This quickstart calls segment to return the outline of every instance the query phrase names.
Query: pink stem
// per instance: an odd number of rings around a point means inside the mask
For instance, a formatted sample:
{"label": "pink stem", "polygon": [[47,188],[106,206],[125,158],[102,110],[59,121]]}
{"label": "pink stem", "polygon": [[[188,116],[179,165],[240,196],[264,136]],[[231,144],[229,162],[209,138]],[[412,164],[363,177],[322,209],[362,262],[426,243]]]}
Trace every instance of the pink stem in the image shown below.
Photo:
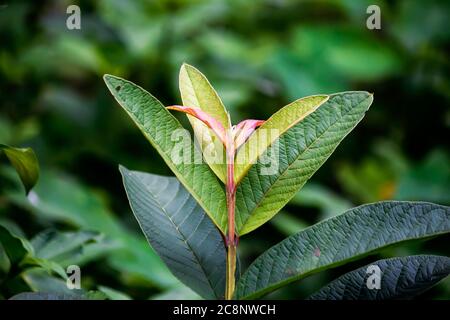
{"label": "pink stem", "polygon": [[227,252],[226,281],[226,287],[225,298],[228,300],[232,300],[235,287],[236,257],[236,248],[237,244],[235,232],[235,205],[236,187],[234,177],[234,170],[235,146],[233,134],[231,130],[228,130],[226,137],[226,157],[227,169],[226,192],[228,215],[228,235],[226,240]]}
{"label": "pink stem", "polygon": [[235,244],[235,203],[236,189],[234,177],[234,150],[227,149],[226,153],[227,159],[227,173],[226,194],[227,198],[228,218],[228,241],[233,244]]}

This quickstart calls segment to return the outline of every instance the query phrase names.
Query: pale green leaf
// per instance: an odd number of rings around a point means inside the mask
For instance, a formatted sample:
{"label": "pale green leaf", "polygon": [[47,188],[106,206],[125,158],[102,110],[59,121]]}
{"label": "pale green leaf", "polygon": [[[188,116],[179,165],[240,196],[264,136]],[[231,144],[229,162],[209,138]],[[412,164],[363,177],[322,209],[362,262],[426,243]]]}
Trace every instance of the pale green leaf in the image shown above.
{"label": "pale green leaf", "polygon": [[255,229],[272,218],[298,191],[329,157],[348,133],[352,130],[363,117],[373,99],[372,95],[366,92],[345,92],[331,95],[328,100],[281,135],[262,155],[256,164],[252,166],[237,188],[236,199],[236,223],[238,234],[243,235]]}
{"label": "pale green leaf", "polygon": [[299,99],[287,105],[275,113],[266,121],[252,134],[248,140],[239,150],[236,156],[235,173],[235,180],[238,184],[246,174],[250,168],[266,150],[270,146],[283,134],[293,126],[300,122],[308,115],[312,113],[329,98],[327,95],[318,95]]}
{"label": "pale green leaf", "polygon": [[[220,98],[205,76],[197,69],[187,64],[183,64],[180,70],[179,79],[179,87],[182,99],[183,105],[187,107],[194,107],[199,108],[220,122],[226,130],[230,129],[231,125],[229,116]],[[211,168],[221,181],[225,182],[226,178],[226,167],[225,158],[223,157],[224,151],[223,145],[212,130],[207,127],[204,123],[192,116],[187,115],[202,149],[205,159]]]}

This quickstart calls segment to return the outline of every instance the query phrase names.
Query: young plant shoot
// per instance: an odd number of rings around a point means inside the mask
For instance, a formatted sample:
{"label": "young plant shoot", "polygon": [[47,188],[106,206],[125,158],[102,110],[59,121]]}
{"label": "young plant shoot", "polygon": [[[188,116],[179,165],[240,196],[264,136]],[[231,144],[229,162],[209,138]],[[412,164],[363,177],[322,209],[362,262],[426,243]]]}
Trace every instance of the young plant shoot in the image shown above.
{"label": "young plant shoot", "polygon": [[182,106],[170,106],[168,109],[180,111],[193,116],[204,123],[207,127],[213,131],[225,148],[227,173],[225,186],[228,216],[228,233],[225,237],[225,242],[227,249],[226,289],[225,296],[227,300],[232,299],[235,287],[236,259],[236,254],[238,242],[238,236],[235,232],[235,211],[236,187],[234,165],[236,152],[240,146],[244,143],[257,127],[262,125],[265,121],[252,119],[244,120],[226,131],[220,122],[210,116],[199,108]]}
{"label": "young plant shoot", "polygon": [[[360,206],[301,230],[264,252],[240,275],[237,251],[239,238],[251,232],[270,220],[288,203],[331,155],[341,142],[363,118],[373,101],[373,94],[363,91],[356,91],[315,95],[299,99],[282,108],[265,121],[249,119],[232,126],[229,114],[218,95],[204,75],[194,67],[185,64],[181,67],[179,81],[182,104],[166,107],[152,95],[137,85],[115,76],[105,75],[104,79],[109,90],[174,173],[175,177],[167,177],[130,170],[120,166],[126,192],[133,212],[148,241],[174,275],[182,282],[205,299],[255,299],[309,275],[329,269],[372,254],[388,247],[409,241],[441,235],[450,231],[450,207],[425,202],[385,201]],[[311,296],[311,299],[398,299],[411,298],[434,285],[450,273],[450,258],[443,256],[421,255],[374,261],[373,265],[354,270],[335,280]],[[391,275],[379,278],[377,294],[372,292],[364,274],[369,267]],[[186,114],[195,134],[197,146],[175,116],[169,111],[178,111]],[[345,286],[356,290],[338,291]]]}

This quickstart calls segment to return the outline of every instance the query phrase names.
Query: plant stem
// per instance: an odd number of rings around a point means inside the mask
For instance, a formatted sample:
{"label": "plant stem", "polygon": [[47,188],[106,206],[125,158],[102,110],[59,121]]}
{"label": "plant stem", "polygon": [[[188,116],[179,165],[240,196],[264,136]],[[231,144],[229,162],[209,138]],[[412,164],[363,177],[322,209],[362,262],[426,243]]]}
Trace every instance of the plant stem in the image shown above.
{"label": "plant stem", "polygon": [[225,299],[228,300],[232,300],[235,288],[235,283],[236,261],[236,246],[234,245],[229,245],[227,249],[227,263],[226,286]]}
{"label": "plant stem", "polygon": [[226,192],[228,216],[228,236],[226,237],[227,253],[226,278],[226,285],[225,300],[231,300],[233,296],[235,287],[236,259],[237,244],[235,232],[235,205],[236,189],[234,177],[234,162],[235,152],[234,143],[230,132],[227,137],[227,148],[226,152],[227,170]]}

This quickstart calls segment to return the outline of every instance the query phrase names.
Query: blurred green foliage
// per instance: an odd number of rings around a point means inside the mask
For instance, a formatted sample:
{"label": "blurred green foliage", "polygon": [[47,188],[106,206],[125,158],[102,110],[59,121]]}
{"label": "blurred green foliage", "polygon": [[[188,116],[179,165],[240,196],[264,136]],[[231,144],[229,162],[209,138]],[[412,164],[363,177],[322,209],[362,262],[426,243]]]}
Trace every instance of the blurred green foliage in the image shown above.
{"label": "blurred green foliage", "polygon": [[[279,0],[248,1],[244,0],[191,1],[183,0],[148,1],[66,1],[62,0],[26,1],[14,0],[0,5],[0,143],[17,146],[32,146],[39,158],[42,170],[39,184],[26,198],[17,176],[2,157],[0,181],[0,220],[15,226],[29,240],[44,229],[53,228],[64,231],[100,231],[106,239],[84,249],[92,258],[77,261],[83,268],[82,288],[98,289],[111,298],[195,298],[194,294],[180,285],[148,246],[130,212],[117,167],[121,163],[132,169],[169,175],[170,171],[108,94],[101,77],[106,72],[132,80],[156,95],[166,104],[180,104],[177,85],[178,70],[182,62],[190,63],[206,74],[237,121],[250,117],[264,119],[288,102],[306,95],[349,90],[367,90],[374,93],[374,104],[365,118],[314,177],[277,218],[241,240],[243,269],[257,255],[289,234],[324,218],[340,213],[348,207],[385,199],[421,200],[450,205],[450,173],[448,143],[450,88],[450,2],[443,0],[422,1],[418,0],[374,1],[331,0],[309,1]],[[350,265],[313,277],[272,294],[272,298],[302,298],[338,275],[356,266]],[[382,257],[405,254],[430,253],[449,255],[448,236],[432,241],[384,251]],[[382,30],[366,29],[366,7],[376,3],[381,7]],[[56,287],[55,279],[44,274],[27,272],[28,285],[31,289]],[[66,9],[72,3],[81,7],[81,30],[68,30]],[[430,298],[450,298],[449,280],[425,295]]]}

